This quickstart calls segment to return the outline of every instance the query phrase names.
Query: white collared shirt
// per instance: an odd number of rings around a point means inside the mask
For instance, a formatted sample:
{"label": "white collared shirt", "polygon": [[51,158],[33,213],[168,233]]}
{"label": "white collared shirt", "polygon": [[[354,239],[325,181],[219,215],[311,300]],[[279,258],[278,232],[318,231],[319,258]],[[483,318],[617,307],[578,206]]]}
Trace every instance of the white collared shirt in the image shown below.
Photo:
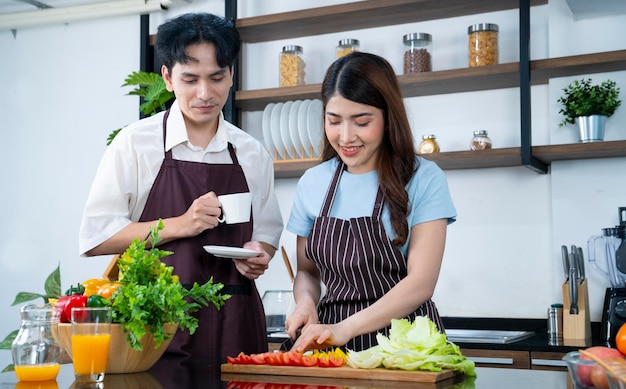
{"label": "white collared shirt", "polygon": [[[129,224],[138,221],[144,209],[148,195],[164,159],[163,138],[163,112],[129,125],[119,132],[102,157],[86,202],[79,234],[79,250],[81,255],[107,240]],[[221,113],[216,134],[205,148],[194,146],[189,142],[183,117],[176,100],[172,105],[167,121],[166,150],[172,150],[173,159],[216,164],[233,164],[228,149],[228,142],[232,143],[252,194],[253,230],[252,240],[265,242],[277,248],[283,225],[282,219],[274,190],[274,174],[272,158],[262,144],[253,137],[225,120]]]}

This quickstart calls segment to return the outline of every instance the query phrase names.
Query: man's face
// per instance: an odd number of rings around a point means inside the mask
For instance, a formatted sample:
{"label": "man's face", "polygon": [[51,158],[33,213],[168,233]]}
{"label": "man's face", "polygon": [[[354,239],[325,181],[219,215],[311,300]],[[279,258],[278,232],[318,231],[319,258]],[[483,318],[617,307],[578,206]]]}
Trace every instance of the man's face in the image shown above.
{"label": "man's face", "polygon": [[192,44],[187,47],[186,54],[192,58],[187,64],[176,63],[169,71],[166,67],[162,67],[162,74],[168,90],[174,93],[186,122],[188,129],[204,129],[209,128],[215,132],[220,113],[227,100],[229,91],[233,84],[232,73],[229,67],[222,68],[217,64],[214,44],[208,43]]}

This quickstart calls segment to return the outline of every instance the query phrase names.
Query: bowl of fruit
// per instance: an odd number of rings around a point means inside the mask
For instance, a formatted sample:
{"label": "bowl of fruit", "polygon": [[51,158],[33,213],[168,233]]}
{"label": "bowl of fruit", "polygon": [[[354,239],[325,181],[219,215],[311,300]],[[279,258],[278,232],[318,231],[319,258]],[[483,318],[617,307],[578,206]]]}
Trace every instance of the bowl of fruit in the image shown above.
{"label": "bowl of fruit", "polygon": [[[618,350],[613,348],[602,346],[594,346],[578,351],[573,351],[566,354],[563,358],[567,365],[568,371],[576,389],[586,389],[590,388],[609,389],[626,389],[626,360],[623,354]],[[624,386],[619,386],[621,381]]]}

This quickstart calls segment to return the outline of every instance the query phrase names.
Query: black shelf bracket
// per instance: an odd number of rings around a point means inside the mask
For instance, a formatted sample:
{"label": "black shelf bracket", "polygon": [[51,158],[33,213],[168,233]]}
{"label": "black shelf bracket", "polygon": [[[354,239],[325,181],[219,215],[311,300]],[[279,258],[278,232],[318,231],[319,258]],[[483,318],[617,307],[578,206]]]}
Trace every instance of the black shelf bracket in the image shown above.
{"label": "black shelf bracket", "polygon": [[[235,62],[233,69],[233,85],[229,92],[228,99],[223,109],[224,116],[225,120],[239,127],[241,127],[238,110],[235,104],[235,91],[239,89],[239,78],[241,62],[241,51],[239,57]],[[231,18],[234,22],[237,18],[237,0],[225,0],[225,18]]]}
{"label": "black shelf bracket", "polygon": [[530,64],[530,0],[519,0],[520,48],[519,74],[520,78],[520,123],[521,151],[521,164],[526,167],[538,173],[544,174],[548,173],[548,165],[534,157],[532,154],[532,132],[531,109],[531,86],[530,79],[531,75]]}

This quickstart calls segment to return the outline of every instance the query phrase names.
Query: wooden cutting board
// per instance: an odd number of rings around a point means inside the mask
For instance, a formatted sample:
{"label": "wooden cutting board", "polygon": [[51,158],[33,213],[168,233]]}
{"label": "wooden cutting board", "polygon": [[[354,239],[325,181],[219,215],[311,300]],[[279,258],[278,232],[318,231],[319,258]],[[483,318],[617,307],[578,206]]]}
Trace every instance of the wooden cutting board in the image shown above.
{"label": "wooden cutting board", "polygon": [[226,373],[270,375],[297,376],[344,378],[370,380],[402,381],[425,382],[432,383],[451,378],[462,374],[462,372],[447,370],[440,372],[412,371],[394,370],[381,368],[371,369],[357,369],[347,366],[331,368],[313,367],[285,366],[265,365],[243,364],[228,364],[221,364],[221,372]]}

